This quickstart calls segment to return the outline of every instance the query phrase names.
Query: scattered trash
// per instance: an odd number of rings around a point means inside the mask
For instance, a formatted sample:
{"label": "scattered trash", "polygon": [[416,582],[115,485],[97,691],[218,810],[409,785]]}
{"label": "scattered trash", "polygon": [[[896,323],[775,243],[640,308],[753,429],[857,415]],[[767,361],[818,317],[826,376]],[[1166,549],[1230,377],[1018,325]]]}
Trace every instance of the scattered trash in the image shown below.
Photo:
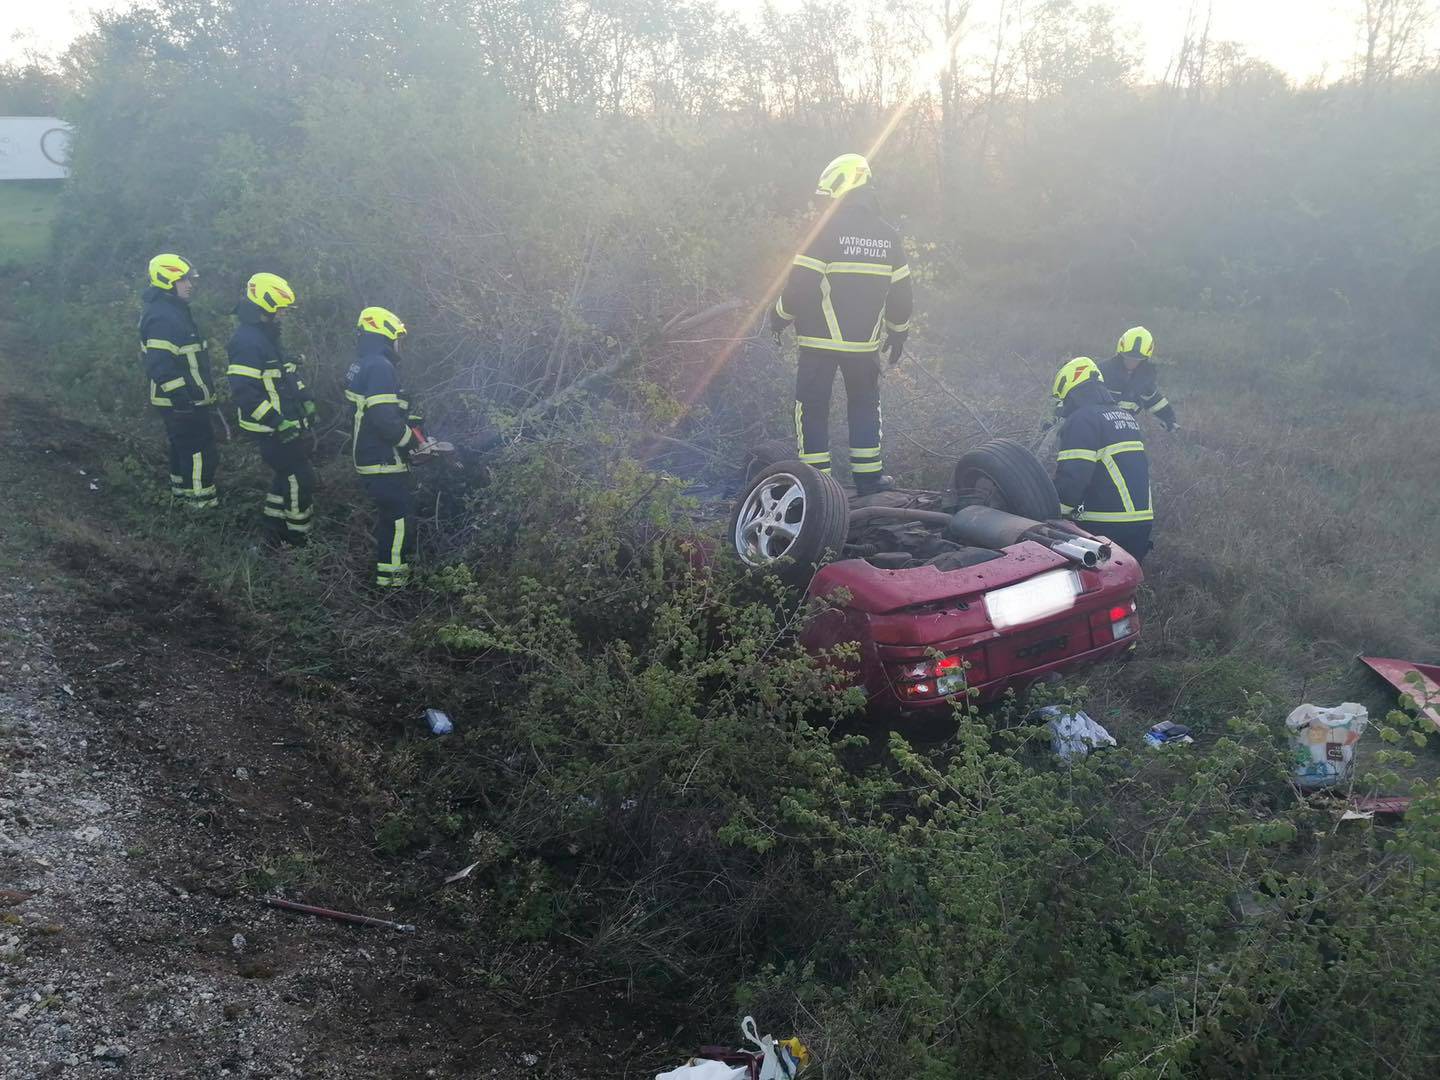
{"label": "scattered trash", "polygon": [[431,732],[436,735],[444,735],[453,732],[453,725],[451,720],[444,711],[428,707],[425,711],[425,718]]}
{"label": "scattered trash", "polygon": [[741,1026],[745,1040],[758,1049],[754,1050],[733,1050],[724,1046],[702,1046],[695,1057],[676,1069],[657,1074],[656,1080],[790,1080],[809,1064],[810,1054],[804,1044],[796,1037],[779,1040],[770,1035],[760,1036],[753,1017],[745,1016]]}
{"label": "scattered trash", "polygon": [[237,932],[231,939],[231,946],[237,952],[243,951],[247,943],[245,936]]}
{"label": "scattered trash", "polygon": [[451,884],[466,878],[480,865],[480,861],[478,860],[460,870],[444,879],[443,884]]}
{"label": "scattered trash", "polygon": [[304,904],[273,897],[263,897],[260,902],[277,909],[319,916],[361,925],[389,929],[401,932],[414,932],[416,928],[412,925]]}
{"label": "scattered trash", "polygon": [[1368,723],[1368,711],[1362,706],[1350,701],[1334,707],[1322,707],[1302,703],[1287,716],[1286,724],[1294,757],[1292,781],[1301,790],[1317,790],[1334,786],[1349,779],[1353,769],[1354,746]]}
{"label": "scattered trash", "polygon": [[1062,762],[1067,763],[1084,758],[1092,751],[1116,746],[1116,741],[1106,729],[1081,710],[1070,710],[1057,705],[1041,707],[1031,714],[1032,718],[1044,718],[1050,731],[1052,751]]}
{"label": "scattered trash", "polygon": [[250,778],[250,773],[248,769],[244,767],[237,767],[234,771],[234,777],[239,780],[244,781],[248,781]]}
{"label": "scattered trash", "polygon": [[1428,718],[1440,730],[1440,665],[1425,664],[1399,659],[1361,656],[1360,660],[1406,696],[1414,700],[1418,712]]}
{"label": "scattered trash", "polygon": [[1184,725],[1168,721],[1163,721],[1152,726],[1144,737],[1145,743],[1153,748],[1174,744],[1184,745],[1193,744],[1194,740],[1188,727]]}
{"label": "scattered trash", "polygon": [[1403,817],[1410,807],[1412,800],[1409,796],[1358,796],[1350,799],[1348,805],[1351,811],[1369,816],[1394,817]]}
{"label": "scattered trash", "polygon": [[737,1067],[726,1064],[722,1061],[710,1059],[711,1060],[696,1060],[673,1070],[657,1074],[656,1080],[747,1080],[751,1075],[750,1070],[743,1066]]}
{"label": "scattered trash", "polygon": [[60,688],[66,695],[73,697],[74,695],[74,690],[69,684],[62,684]]}
{"label": "scattered trash", "polygon": [[88,485],[89,490],[94,491],[99,491],[100,489],[99,485],[95,481],[90,481]]}

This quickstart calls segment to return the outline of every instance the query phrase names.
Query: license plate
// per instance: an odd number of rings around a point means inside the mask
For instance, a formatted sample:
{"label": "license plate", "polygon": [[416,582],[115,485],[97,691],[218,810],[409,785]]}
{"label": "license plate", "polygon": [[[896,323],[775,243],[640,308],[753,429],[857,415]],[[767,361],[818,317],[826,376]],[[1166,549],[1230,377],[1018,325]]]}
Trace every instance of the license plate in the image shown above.
{"label": "license plate", "polygon": [[991,625],[998,630],[1033,622],[1072,609],[1081,589],[1077,573],[1066,568],[1046,573],[1020,583],[986,593],[984,601]]}

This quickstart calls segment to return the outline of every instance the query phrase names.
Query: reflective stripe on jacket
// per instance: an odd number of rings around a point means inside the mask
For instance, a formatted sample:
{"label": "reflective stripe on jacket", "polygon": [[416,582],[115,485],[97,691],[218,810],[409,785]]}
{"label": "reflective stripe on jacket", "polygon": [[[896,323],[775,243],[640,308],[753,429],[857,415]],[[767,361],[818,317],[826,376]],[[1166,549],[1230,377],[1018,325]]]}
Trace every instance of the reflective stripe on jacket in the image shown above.
{"label": "reflective stripe on jacket", "polygon": [[418,423],[418,415],[412,416],[408,401],[399,386],[395,365],[396,355],[389,340],[378,334],[362,333],[358,335],[357,357],[347,372],[345,395],[352,409],[352,455],[357,474],[366,475],[408,472],[409,466],[402,452],[412,447],[415,440],[411,427],[412,419]]}
{"label": "reflective stripe on jacket", "polygon": [[150,384],[150,404],[160,408],[190,408],[213,405],[216,399],[211,388],[211,374],[206,341],[200,335],[189,306],[172,291],[151,286],[145,290],[139,328],[141,356]]}
{"label": "reflective stripe on jacket", "polygon": [[247,299],[242,301],[234,311],[240,323],[226,347],[229,362],[226,373],[240,428],[254,435],[272,435],[283,420],[301,421],[305,418],[304,402],[311,398],[294,361],[286,359],[281,351],[279,322],[266,316],[262,309]]}
{"label": "reflective stripe on jacket", "polygon": [[1060,430],[1055,483],[1062,511],[1080,521],[1102,524],[1153,521],[1147,453],[1140,438],[1140,426],[1134,416],[1114,403],[1106,385],[1094,379],[1073,388],[1064,401],[1065,419]]}
{"label": "reflective stripe on jacket", "polygon": [[882,328],[902,336],[909,331],[913,304],[908,260],[899,233],[874,210],[872,197],[862,189],[842,200],[802,254],[795,256],[784,290],[774,306],[770,325],[777,330],[794,321],[798,346],[843,352],[870,352],[879,349]]}

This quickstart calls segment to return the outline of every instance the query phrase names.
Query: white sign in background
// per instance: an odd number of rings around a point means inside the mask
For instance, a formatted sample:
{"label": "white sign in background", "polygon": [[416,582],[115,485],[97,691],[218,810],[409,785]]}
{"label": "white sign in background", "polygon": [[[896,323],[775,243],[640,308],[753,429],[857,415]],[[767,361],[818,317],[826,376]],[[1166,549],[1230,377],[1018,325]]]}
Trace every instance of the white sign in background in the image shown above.
{"label": "white sign in background", "polygon": [[0,117],[0,181],[28,179],[64,179],[67,175],[66,163],[70,134],[69,124],[55,117],[7,117]]}

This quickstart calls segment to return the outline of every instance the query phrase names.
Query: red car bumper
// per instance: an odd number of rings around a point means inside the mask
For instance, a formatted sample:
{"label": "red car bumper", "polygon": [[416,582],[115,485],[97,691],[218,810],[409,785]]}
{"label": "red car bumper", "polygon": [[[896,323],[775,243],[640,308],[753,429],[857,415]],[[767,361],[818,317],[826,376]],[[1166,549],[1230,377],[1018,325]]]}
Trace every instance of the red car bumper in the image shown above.
{"label": "red car bumper", "polygon": [[[857,558],[829,564],[816,574],[808,593],[815,598],[830,598],[833,606],[807,625],[800,640],[814,653],[853,643],[859,658],[836,660],[868,693],[874,713],[949,710],[951,700],[969,688],[981,702],[996,699],[1012,687],[1021,691],[1043,677],[1101,661],[1134,648],[1141,627],[1134,594],[1144,578],[1136,561],[1118,548],[1113,559],[1093,569],[1083,569],[1038,544],[1026,542],[1004,549],[1002,558],[945,573],[931,566],[885,571]],[[998,628],[987,605],[986,595],[1046,575],[1056,578],[1072,573],[1073,599],[1062,609]]]}

